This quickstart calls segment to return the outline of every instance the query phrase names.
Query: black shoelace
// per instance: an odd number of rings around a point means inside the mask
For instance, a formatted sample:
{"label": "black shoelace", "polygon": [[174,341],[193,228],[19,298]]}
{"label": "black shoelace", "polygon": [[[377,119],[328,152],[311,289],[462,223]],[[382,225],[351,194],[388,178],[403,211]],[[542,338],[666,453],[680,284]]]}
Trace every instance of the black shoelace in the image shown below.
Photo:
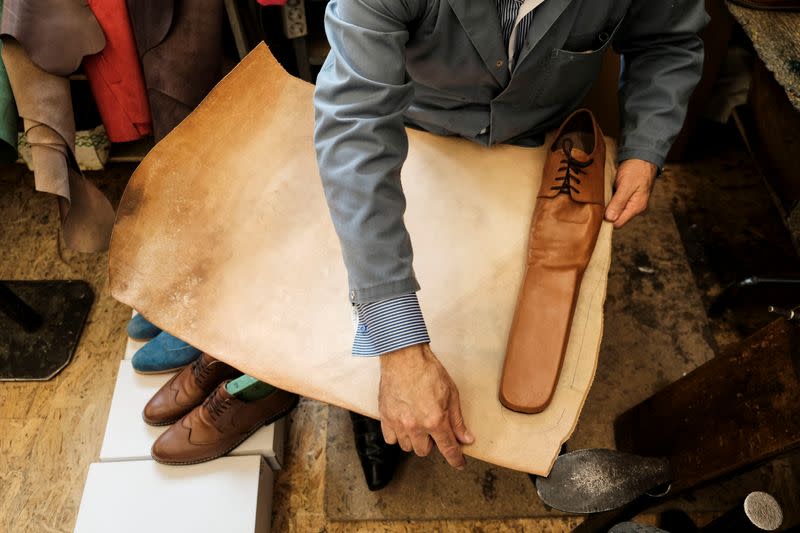
{"label": "black shoelace", "polygon": [[585,169],[590,166],[593,162],[591,158],[584,163],[572,157],[571,153],[574,145],[571,139],[567,138],[562,141],[562,149],[566,157],[561,160],[563,166],[559,167],[558,172],[564,172],[563,176],[555,178],[556,181],[561,181],[560,185],[551,187],[551,190],[557,190],[559,194],[569,194],[573,191],[577,193],[581,192],[573,184],[580,185],[581,181],[578,176],[586,173]]}

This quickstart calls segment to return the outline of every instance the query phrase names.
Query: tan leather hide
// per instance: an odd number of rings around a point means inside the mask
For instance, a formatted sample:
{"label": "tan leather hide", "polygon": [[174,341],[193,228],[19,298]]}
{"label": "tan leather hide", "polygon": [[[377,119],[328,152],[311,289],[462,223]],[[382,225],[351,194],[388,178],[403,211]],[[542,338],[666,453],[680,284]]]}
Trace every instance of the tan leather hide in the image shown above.
{"label": "tan leather hide", "polygon": [[[199,107],[151,151],[135,172],[121,202],[111,246],[110,281],[113,295],[168,331],[253,376],[303,395],[377,417],[379,359],[350,356],[353,329],[345,271],[318,175],[313,144],[312,86],[286,74],[262,43],[215,88]],[[517,414],[500,406],[497,393],[509,329],[526,261],[528,230],[542,172],[545,150],[500,145],[489,149],[466,141],[409,130],[410,150],[402,175],[408,202],[406,220],[415,248],[415,269],[423,287],[419,295],[435,350],[459,387],[466,421],[477,438],[464,452],[494,464],[546,476],[562,444],[573,431],[594,375],[601,337],[603,308],[611,248],[611,226],[605,222],[582,284],[560,380],[550,407],[538,415]],[[607,182],[615,170],[607,163]]]}

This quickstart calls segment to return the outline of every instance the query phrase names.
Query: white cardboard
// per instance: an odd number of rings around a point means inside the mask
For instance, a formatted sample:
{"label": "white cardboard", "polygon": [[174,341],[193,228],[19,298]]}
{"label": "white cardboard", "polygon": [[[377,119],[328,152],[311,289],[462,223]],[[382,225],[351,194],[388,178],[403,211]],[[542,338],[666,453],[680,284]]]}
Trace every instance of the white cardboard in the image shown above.
{"label": "white cardboard", "polygon": [[108,463],[95,463],[90,465],[75,528],[75,533],[170,533],[181,532],[204,533],[266,533],[270,532],[273,479],[273,473],[259,456],[225,457],[208,463],[179,467],[160,465],[152,460]]}

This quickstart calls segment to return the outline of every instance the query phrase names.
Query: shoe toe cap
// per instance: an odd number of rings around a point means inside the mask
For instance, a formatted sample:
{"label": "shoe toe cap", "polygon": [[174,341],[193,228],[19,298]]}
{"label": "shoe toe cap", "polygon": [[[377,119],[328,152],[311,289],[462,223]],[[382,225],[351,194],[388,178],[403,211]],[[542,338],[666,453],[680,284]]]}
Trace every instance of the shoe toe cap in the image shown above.
{"label": "shoe toe cap", "polygon": [[151,450],[151,455],[156,462],[169,464],[178,464],[191,462],[191,458],[189,438],[189,432],[181,426],[180,421],[172,425],[160,436],[156,440],[153,444]]}
{"label": "shoe toe cap", "polygon": [[192,362],[201,354],[199,350],[181,341],[176,342],[172,339],[164,337],[167,333],[161,333],[135,353],[131,361],[134,370],[141,372],[156,372],[172,370],[186,365]]}
{"label": "shoe toe cap", "polygon": [[143,418],[146,423],[153,425],[163,425],[174,421],[183,414],[179,406],[175,401],[170,399],[167,395],[169,391],[159,391],[145,406],[142,413]]}
{"label": "shoe toe cap", "polygon": [[128,322],[127,329],[127,333],[130,338],[140,340],[151,339],[156,336],[161,332],[161,329],[148,321],[141,314],[137,314]]}

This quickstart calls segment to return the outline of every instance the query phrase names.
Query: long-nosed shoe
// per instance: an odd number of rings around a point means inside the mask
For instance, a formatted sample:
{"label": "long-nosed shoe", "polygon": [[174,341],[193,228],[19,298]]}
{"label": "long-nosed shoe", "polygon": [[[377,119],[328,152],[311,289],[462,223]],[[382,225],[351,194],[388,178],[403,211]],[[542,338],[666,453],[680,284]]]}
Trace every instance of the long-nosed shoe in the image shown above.
{"label": "long-nosed shoe", "polygon": [[202,355],[174,376],[158,390],[145,406],[143,412],[143,420],[150,425],[159,426],[171,424],[178,420],[194,408],[202,403],[215,388],[224,381],[238,377],[241,373],[233,367],[206,354]]}
{"label": "long-nosed shoe", "polygon": [[509,409],[524,413],[538,413],[545,409],[553,397],[567,346],[572,320],[583,275],[593,252],[602,222],[605,205],[605,145],[602,131],[590,111],[582,108],[565,120],[550,147],[545,163],[542,180],[530,227],[527,266],[511,327],[499,392],[500,402]]}
{"label": "long-nosed shoe", "polygon": [[225,455],[234,449],[262,426],[270,424],[288,414],[298,403],[298,395],[277,389],[264,398],[247,402],[240,400],[228,393],[224,382],[201,404],[167,429],[153,444],[151,454],[154,460],[162,464],[179,465],[187,465],[205,462]]}
{"label": "long-nosed shoe", "polygon": [[136,352],[131,359],[131,363],[134,370],[139,373],[146,374],[166,373],[180,369],[198,358],[202,352],[183,341],[166,332],[161,332]]}

